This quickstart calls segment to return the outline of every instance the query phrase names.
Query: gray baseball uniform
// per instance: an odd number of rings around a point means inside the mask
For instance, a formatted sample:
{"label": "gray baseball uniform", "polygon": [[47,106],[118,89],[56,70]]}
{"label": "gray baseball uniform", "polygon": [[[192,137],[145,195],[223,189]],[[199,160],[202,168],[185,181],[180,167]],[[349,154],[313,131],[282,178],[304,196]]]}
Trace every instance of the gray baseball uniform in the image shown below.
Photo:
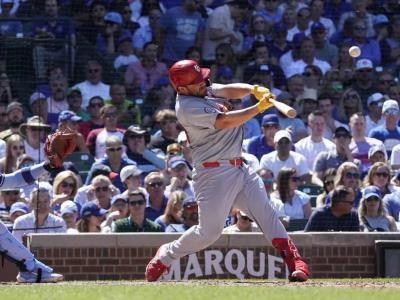
{"label": "gray baseball uniform", "polygon": [[[194,169],[193,175],[194,189],[199,208],[199,225],[192,227],[178,239],[166,245],[167,252],[160,257],[161,262],[168,266],[176,259],[200,250],[208,246],[218,239],[222,231],[226,217],[233,205],[244,211],[250,217],[257,222],[267,239],[280,238],[288,238],[287,234],[276,213],[272,207],[267,195],[262,181],[254,171],[250,170],[247,165],[232,165],[229,160],[241,157],[243,132],[242,126],[225,129],[216,129],[214,126],[217,116],[223,112],[223,99],[202,98],[178,95],[176,105],[176,111],[179,122],[185,128],[192,150]],[[219,167],[204,167],[203,162],[219,162]]]}

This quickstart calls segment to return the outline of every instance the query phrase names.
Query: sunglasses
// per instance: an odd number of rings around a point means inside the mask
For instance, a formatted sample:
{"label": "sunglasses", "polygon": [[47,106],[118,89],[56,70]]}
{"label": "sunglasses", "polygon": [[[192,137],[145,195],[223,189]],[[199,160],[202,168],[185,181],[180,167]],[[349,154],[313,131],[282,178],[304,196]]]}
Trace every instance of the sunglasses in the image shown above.
{"label": "sunglasses", "polygon": [[73,183],[62,182],[61,185],[61,187],[65,188],[69,187],[70,188],[74,188],[75,186],[75,184]]}
{"label": "sunglasses", "polygon": [[24,146],[12,146],[12,149],[15,150],[24,150]]}
{"label": "sunglasses", "polygon": [[117,113],[115,112],[111,113],[106,113],[103,115],[107,118],[116,118],[117,117]]}
{"label": "sunglasses", "polygon": [[160,181],[161,182],[155,182],[149,183],[147,184],[151,187],[162,187],[164,183]]}
{"label": "sunglasses", "polygon": [[145,204],[145,201],[143,200],[139,200],[135,201],[131,201],[128,203],[132,206],[136,206],[136,205],[140,206]]}
{"label": "sunglasses", "polygon": [[114,148],[112,147],[107,148],[108,151],[113,152],[117,152],[122,150],[122,147],[118,147]]}
{"label": "sunglasses", "polygon": [[388,178],[389,176],[389,174],[385,172],[376,172],[375,175],[379,177]]}
{"label": "sunglasses", "polygon": [[105,192],[109,191],[109,187],[108,186],[105,186],[101,187],[97,187],[95,188],[95,192],[101,192],[101,191]]}
{"label": "sunglasses", "polygon": [[20,192],[18,191],[5,191],[5,193],[4,191],[5,195],[16,195],[14,196],[19,195]]}
{"label": "sunglasses", "polygon": [[359,173],[346,172],[345,175],[346,178],[350,179],[354,178],[355,179],[359,179],[360,176]]}
{"label": "sunglasses", "polygon": [[265,183],[273,183],[274,181],[274,179],[272,178],[262,178],[262,181]]}

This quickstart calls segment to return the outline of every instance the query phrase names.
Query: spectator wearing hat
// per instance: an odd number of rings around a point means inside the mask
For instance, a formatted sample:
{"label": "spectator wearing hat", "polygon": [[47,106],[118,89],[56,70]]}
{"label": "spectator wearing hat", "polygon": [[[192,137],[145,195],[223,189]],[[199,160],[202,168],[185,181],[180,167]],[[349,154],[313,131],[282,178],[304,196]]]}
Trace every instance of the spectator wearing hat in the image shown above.
{"label": "spectator wearing hat", "polygon": [[4,214],[8,215],[10,211],[12,205],[20,200],[21,200],[21,193],[20,188],[9,188],[7,189],[2,189],[0,192],[2,202],[0,205],[0,214],[4,215]]}
{"label": "spectator wearing hat", "polygon": [[398,231],[396,223],[394,218],[386,213],[382,199],[382,195],[379,188],[373,185],[371,185],[364,188],[363,193],[363,197],[361,200],[358,213],[359,213],[360,224],[362,227],[362,231],[367,232],[394,232]]}
{"label": "spectator wearing hat", "polygon": [[5,141],[13,134],[18,134],[20,125],[24,122],[25,118],[24,117],[24,109],[21,103],[17,102],[12,102],[7,105],[7,107],[6,111],[8,123],[8,129],[4,130],[5,131],[0,132],[0,139],[4,140]]}
{"label": "spectator wearing hat", "polygon": [[[35,91],[36,92],[32,93],[29,99],[29,104],[32,115],[35,115],[41,117],[43,121],[45,119],[46,123],[50,125],[49,122],[50,121],[48,117],[49,111],[47,99],[46,95],[41,92]],[[56,130],[57,123],[54,123],[52,129]]]}
{"label": "spectator wearing hat", "polygon": [[372,165],[378,162],[387,163],[388,158],[386,150],[384,145],[382,144],[380,145],[375,145],[371,146],[368,152],[368,158],[370,165]]}
{"label": "spectator wearing hat", "polygon": [[246,152],[247,152],[257,157],[259,161],[263,155],[273,152],[275,150],[274,145],[274,137],[276,132],[280,129],[279,120],[276,114],[268,114],[263,117],[261,124],[262,126],[262,134],[258,136],[252,138],[248,141]]}
{"label": "spectator wearing hat", "polygon": [[88,202],[82,206],[80,213],[81,219],[78,221],[77,226],[78,231],[82,233],[93,232],[101,232],[101,224],[105,218],[107,213],[107,210],[100,207],[94,202]]}
{"label": "spectator wearing hat", "polygon": [[322,180],[323,176],[327,169],[332,168],[338,168],[342,163],[347,162],[355,162],[349,147],[352,137],[349,131],[346,127],[342,127],[337,127],[334,133],[333,140],[336,147],[332,150],[319,153],[315,160],[313,167],[313,170],[320,180]]}
{"label": "spectator wearing hat", "polygon": [[135,165],[128,165],[121,169],[120,176],[121,180],[126,188],[122,195],[128,195],[130,191],[136,190],[140,190],[143,191],[147,196],[147,191],[142,187],[143,177],[144,172]]}
{"label": "spectator wearing hat", "polygon": [[125,218],[115,221],[112,225],[112,232],[162,232],[161,226],[160,226],[149,219],[145,216],[146,200],[146,195],[142,192],[138,190],[134,191],[131,191],[128,196],[129,217]]}
{"label": "spectator wearing hat", "polygon": [[162,170],[166,168],[165,167],[164,155],[162,151],[158,149],[150,149],[146,146],[150,141],[150,135],[147,131],[136,125],[132,125],[124,132],[123,143],[127,148],[126,153],[129,158],[137,163],[137,165],[144,173],[148,173],[154,171],[158,169]]}
{"label": "spectator wearing hat", "polygon": [[388,32],[389,20],[387,16],[383,14],[378,14],[373,16],[373,26],[375,34],[373,37],[375,39],[380,43],[381,42],[388,37],[389,33]]}
{"label": "spectator wearing hat", "polygon": [[309,5],[310,6],[311,18],[312,23],[311,26],[311,33],[313,25],[318,23],[322,25],[326,31],[327,38],[331,37],[336,30],[335,26],[332,20],[324,16],[323,17],[324,11],[324,1],[320,0],[312,0]]}
{"label": "spectator wearing hat", "polygon": [[40,185],[35,189],[33,190],[30,196],[29,206],[32,211],[29,213],[17,218],[14,222],[12,235],[21,242],[24,235],[31,233],[66,233],[66,225],[63,219],[50,213],[51,190],[49,190],[45,187]]}
{"label": "spectator wearing hat", "polygon": [[15,203],[11,205],[9,213],[9,215],[11,223],[15,223],[14,222],[17,218],[30,212],[30,210],[27,204],[23,202],[15,202]]}
{"label": "spectator wearing hat", "polygon": [[166,227],[165,232],[184,232],[190,228],[195,225],[198,225],[198,205],[194,197],[189,196],[184,199],[182,206],[183,210],[182,211],[182,223],[180,224],[170,224]]}
{"label": "spectator wearing hat", "polygon": [[321,111],[317,110],[309,114],[308,119],[308,126],[311,132],[308,136],[298,141],[295,145],[295,151],[303,155],[307,161],[308,167],[312,171],[315,159],[319,153],[326,151],[333,151],[336,145],[328,139],[323,137],[325,126],[326,126],[324,117]]}
{"label": "spectator wearing hat", "polygon": [[104,123],[104,128],[100,128],[91,130],[87,138],[86,143],[91,154],[97,159],[103,158],[106,153],[105,148],[105,143],[108,137],[112,136],[116,137],[122,141],[124,133],[124,130],[117,127],[118,115],[118,111],[116,107],[109,104],[102,107],[100,111],[101,117]]}
{"label": "spectator wearing hat", "polygon": [[193,46],[200,46],[203,39],[204,32],[204,20],[199,12],[199,4],[201,3],[191,0],[183,0],[181,6],[177,6],[169,9],[162,16],[160,20],[161,36],[160,45],[163,45],[162,58],[168,65],[172,65],[175,62],[184,58],[187,49]]}
{"label": "spectator wearing hat", "polygon": [[22,124],[19,129],[19,133],[24,139],[25,153],[31,157],[37,162],[43,161],[45,157],[44,150],[44,141],[46,137],[51,131],[51,127],[45,123],[39,116],[33,116],[27,119],[27,123]]}
{"label": "spectator wearing hat", "polygon": [[98,129],[104,127],[104,122],[101,116],[100,110],[104,105],[104,100],[99,96],[95,96],[91,98],[90,97],[87,109],[89,116],[90,119],[87,121],[83,121],[78,124],[78,131],[82,134],[86,141],[89,134],[91,130]]}
{"label": "spectator wearing hat", "polygon": [[352,87],[358,92],[361,97],[364,109],[366,109],[366,105],[367,103],[366,99],[372,94],[376,92],[376,89],[374,85],[374,73],[373,64],[371,60],[367,59],[359,59],[356,63],[354,79]]}
{"label": "spectator wearing hat", "polygon": [[69,199],[61,204],[60,211],[60,216],[64,221],[66,224],[67,229],[67,233],[71,234],[75,234],[80,232],[77,230],[77,221],[79,217],[79,212],[80,210],[77,204]]}
{"label": "spectator wearing hat", "polygon": [[384,124],[384,120],[382,114],[382,109],[385,98],[383,94],[379,93],[374,93],[368,97],[367,102],[367,113],[365,116],[365,122],[366,120],[365,129],[365,135],[367,135],[368,137],[369,132],[374,128],[380,126]]}
{"label": "spectator wearing hat", "polygon": [[400,126],[398,125],[400,117],[399,105],[398,105],[397,101],[393,100],[387,100],[383,103],[382,112],[384,120],[384,124],[373,129],[369,132],[369,137],[375,138],[383,142],[387,151],[389,156],[390,156],[392,150],[394,146],[398,145],[400,141]]}
{"label": "spectator wearing hat", "polygon": [[368,152],[371,147],[375,145],[382,147],[383,143],[379,140],[365,136],[365,129],[366,125],[365,116],[361,113],[355,113],[350,118],[350,123],[349,123],[352,136],[351,142],[349,146],[353,157],[360,160],[362,165],[362,172],[367,172],[371,165],[368,158]]}
{"label": "spectator wearing hat", "polygon": [[79,83],[72,87],[74,89],[78,88],[81,91],[83,100],[82,107],[88,107],[89,103],[93,96],[98,96],[104,99],[109,99],[110,95],[109,94],[110,86],[102,82],[102,67],[98,61],[90,59],[86,64],[85,75],[85,81]]}
{"label": "spectator wearing hat", "polygon": [[120,36],[117,42],[117,47],[119,55],[115,58],[114,63],[113,62],[114,67],[117,71],[122,70],[130,64],[139,61],[138,57],[134,54],[134,51],[132,43],[132,38],[131,34],[125,34],[121,36]]}
{"label": "spectator wearing hat", "polygon": [[[338,57],[338,48],[334,45],[330,43],[327,37],[327,33],[328,31],[326,27],[323,23],[318,22],[314,22],[311,27],[311,36],[315,44],[316,52],[315,50],[315,55],[317,59],[328,62],[331,65],[337,65]],[[318,0],[319,1],[314,1],[314,3],[318,2],[323,3],[322,1]]]}
{"label": "spectator wearing hat", "polygon": [[177,190],[181,190],[189,196],[194,196],[193,184],[192,180],[189,180],[188,177],[190,170],[188,162],[181,156],[172,156],[168,161],[168,167],[167,171],[170,178],[170,184],[166,187],[165,192],[165,196],[168,197],[173,192]]}
{"label": "spectator wearing hat", "polygon": [[341,185],[334,188],[332,195],[332,200],[331,204],[317,209],[313,212],[304,230],[305,232],[316,231],[360,231],[360,226],[357,211],[353,209],[354,199],[354,193],[352,189]]}
{"label": "spectator wearing hat", "polygon": [[[136,165],[136,163],[130,159],[124,156],[124,148],[121,139],[115,136],[111,136],[106,139],[105,145],[106,149],[106,156],[96,161],[93,165],[87,176],[86,180],[86,184],[90,183],[92,179],[92,173],[94,168],[98,164],[109,166],[112,171],[119,174],[122,168],[129,165]],[[120,175],[113,180],[114,185],[122,192],[126,189],[121,181]]]}
{"label": "spectator wearing hat", "polygon": [[78,123],[83,119],[74,112],[69,110],[65,110],[60,113],[58,119],[58,130],[62,131],[66,129],[67,128],[71,129],[72,131],[76,133],[76,147],[75,151],[77,151],[85,153],[90,153],[85,143],[84,137],[83,136],[78,130]]}
{"label": "spectator wearing hat", "polygon": [[141,60],[130,64],[127,69],[124,76],[125,80],[125,85],[127,92],[128,96],[144,96],[154,85],[160,77],[167,75],[167,66],[163,63],[158,61],[158,45],[154,42],[147,42],[143,47],[143,54]]}
{"label": "spectator wearing hat", "polygon": [[164,213],[168,200],[164,193],[165,193],[166,182],[165,177],[162,172],[151,172],[145,177],[144,182],[146,190],[149,196],[148,202],[146,206],[145,214],[147,219],[154,220]]}
{"label": "spectator wearing hat", "polygon": [[280,170],[284,167],[290,168],[294,168],[299,177],[300,182],[310,182],[311,178],[310,170],[307,165],[307,162],[304,156],[291,150],[293,145],[291,136],[289,132],[285,130],[280,130],[275,133],[273,140],[274,144],[276,150],[262,156],[260,163],[260,167],[269,169],[273,172],[275,181]]}
{"label": "spectator wearing hat", "polygon": [[129,192],[128,193],[120,194],[113,196],[111,202],[111,206],[108,212],[106,219],[102,222],[101,227],[101,232],[111,232],[112,223],[118,220],[129,217],[129,215],[128,196]]}
{"label": "spectator wearing hat", "polygon": [[90,120],[90,114],[89,114],[83,109],[82,104],[83,100],[82,96],[82,92],[77,88],[69,88],[67,92],[67,101],[69,106],[68,109],[69,110],[73,112],[78,116],[80,117],[82,121],[86,121]]}

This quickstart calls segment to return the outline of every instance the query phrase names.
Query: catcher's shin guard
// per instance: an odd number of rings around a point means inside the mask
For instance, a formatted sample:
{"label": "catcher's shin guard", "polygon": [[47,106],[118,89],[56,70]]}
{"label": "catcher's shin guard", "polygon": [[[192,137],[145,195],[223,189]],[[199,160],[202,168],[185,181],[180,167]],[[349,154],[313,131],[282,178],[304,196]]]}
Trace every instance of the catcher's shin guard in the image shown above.
{"label": "catcher's shin guard", "polygon": [[278,251],[279,255],[281,255],[288,267],[289,271],[289,281],[307,281],[310,274],[308,266],[303,260],[299,254],[297,249],[293,242],[289,239],[283,238],[276,238],[272,240],[272,244]]}
{"label": "catcher's shin guard", "polygon": [[44,272],[48,273],[52,273],[54,270],[41,262],[35,259],[32,253],[21,243],[11,234],[2,222],[0,222],[0,252],[3,260],[5,258],[16,264],[19,268],[21,272],[31,272],[40,273]]}

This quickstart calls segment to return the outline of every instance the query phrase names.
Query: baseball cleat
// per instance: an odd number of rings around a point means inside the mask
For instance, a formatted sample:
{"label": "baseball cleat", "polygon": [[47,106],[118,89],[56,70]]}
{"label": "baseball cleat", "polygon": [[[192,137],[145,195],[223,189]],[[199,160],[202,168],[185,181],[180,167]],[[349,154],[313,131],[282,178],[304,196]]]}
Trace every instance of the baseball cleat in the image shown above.
{"label": "baseball cleat", "polygon": [[56,273],[52,273],[44,272],[39,276],[37,273],[33,272],[19,272],[17,276],[17,282],[20,283],[54,283],[59,282],[64,280],[64,279],[63,275]]}
{"label": "baseball cleat", "polygon": [[308,275],[304,272],[300,270],[296,270],[291,275],[290,274],[288,278],[290,282],[304,282],[308,280]]}
{"label": "baseball cleat", "polygon": [[161,251],[166,250],[162,247],[164,246],[163,244],[158,250],[156,254],[151,260],[146,267],[145,276],[146,280],[149,282],[153,282],[158,280],[163,274],[169,270],[169,267],[165,265],[160,261]]}

